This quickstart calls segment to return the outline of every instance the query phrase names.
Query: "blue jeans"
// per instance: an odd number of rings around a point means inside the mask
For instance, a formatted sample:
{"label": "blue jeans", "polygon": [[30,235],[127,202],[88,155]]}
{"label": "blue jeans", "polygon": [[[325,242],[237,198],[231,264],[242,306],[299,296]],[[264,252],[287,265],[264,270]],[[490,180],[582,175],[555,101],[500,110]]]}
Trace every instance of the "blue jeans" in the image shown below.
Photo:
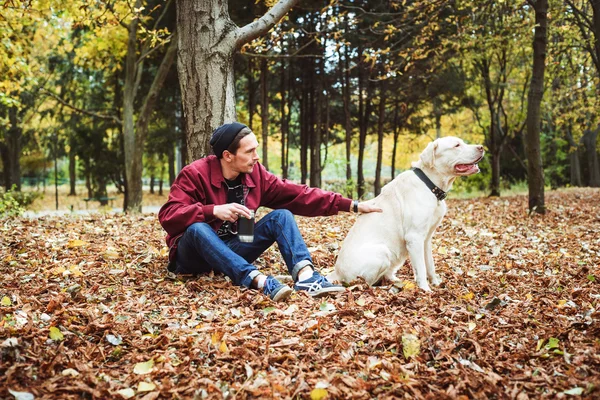
{"label": "blue jeans", "polygon": [[222,240],[208,223],[195,223],[189,226],[178,242],[176,263],[177,267],[175,273],[194,274],[206,272],[213,270],[221,272],[228,276],[235,285],[250,287],[252,280],[261,273],[251,264],[267,249],[276,241],[293,280],[297,280],[298,272],[307,265],[312,265],[312,260],[292,213],[287,210],[274,210],[258,221],[255,226],[253,243],[246,243],[240,242],[236,234]]}

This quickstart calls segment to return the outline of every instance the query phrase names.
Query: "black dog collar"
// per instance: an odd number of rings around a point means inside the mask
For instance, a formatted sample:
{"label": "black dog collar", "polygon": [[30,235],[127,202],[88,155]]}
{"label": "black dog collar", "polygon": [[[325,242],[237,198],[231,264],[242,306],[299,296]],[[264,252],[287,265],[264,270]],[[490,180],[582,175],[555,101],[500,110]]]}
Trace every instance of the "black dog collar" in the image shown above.
{"label": "black dog collar", "polygon": [[412,168],[413,171],[426,185],[436,197],[438,201],[442,201],[443,200],[447,197],[447,193],[442,190],[433,183],[425,174],[421,169],[417,168]]}

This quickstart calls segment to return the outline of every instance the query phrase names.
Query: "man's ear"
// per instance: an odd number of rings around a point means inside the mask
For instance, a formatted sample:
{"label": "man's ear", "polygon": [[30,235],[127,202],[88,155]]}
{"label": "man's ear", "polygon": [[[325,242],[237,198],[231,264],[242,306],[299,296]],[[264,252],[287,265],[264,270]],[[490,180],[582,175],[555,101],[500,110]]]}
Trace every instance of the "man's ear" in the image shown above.
{"label": "man's ear", "polygon": [[233,155],[228,150],[224,150],[222,156],[223,159],[227,162],[231,162],[233,158]]}
{"label": "man's ear", "polygon": [[437,144],[438,146],[437,140],[433,142],[429,143],[425,150],[421,153],[420,158],[423,164],[427,167],[432,168],[434,167],[435,157],[435,153],[437,149]]}

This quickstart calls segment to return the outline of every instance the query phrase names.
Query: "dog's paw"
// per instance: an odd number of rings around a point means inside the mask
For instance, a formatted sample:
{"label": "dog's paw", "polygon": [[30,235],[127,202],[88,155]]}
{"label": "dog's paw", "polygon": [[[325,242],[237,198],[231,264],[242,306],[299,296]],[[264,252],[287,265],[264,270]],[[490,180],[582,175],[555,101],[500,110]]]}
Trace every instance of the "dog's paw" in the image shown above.
{"label": "dog's paw", "polygon": [[428,283],[426,281],[424,282],[418,282],[418,287],[422,290],[426,292],[432,292],[432,291]]}
{"label": "dog's paw", "polygon": [[436,273],[430,280],[431,284],[435,286],[439,286],[442,282],[442,280]]}

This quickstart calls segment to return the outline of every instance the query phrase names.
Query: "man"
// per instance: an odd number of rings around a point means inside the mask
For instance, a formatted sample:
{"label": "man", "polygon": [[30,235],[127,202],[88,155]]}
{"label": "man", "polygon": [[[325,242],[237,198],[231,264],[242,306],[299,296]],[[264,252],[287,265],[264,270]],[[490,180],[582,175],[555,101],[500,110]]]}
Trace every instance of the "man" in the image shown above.
{"label": "man", "polygon": [[[214,154],[194,162],[182,169],[172,186],[168,201],[159,211],[159,221],[167,233],[167,243],[169,247],[169,270],[179,273],[195,274],[214,270],[222,272],[230,278],[234,284],[260,290],[274,301],[284,300],[292,293],[292,289],[271,276],[265,276],[252,264],[268,247],[277,242],[297,291],[305,291],[313,297],[344,291],[343,287],[333,284],[315,270],[311,257],[296,224],[292,213],[306,216],[333,215],[341,211],[367,212],[382,211],[370,205],[342,197],[342,195],[292,183],[281,179],[270,173],[259,163],[257,139],[248,126],[235,122],[223,125],[215,130],[210,141]],[[256,223],[253,243],[244,243],[238,239],[236,228],[239,217],[251,218],[250,210],[256,210],[260,205],[275,209]]]}

